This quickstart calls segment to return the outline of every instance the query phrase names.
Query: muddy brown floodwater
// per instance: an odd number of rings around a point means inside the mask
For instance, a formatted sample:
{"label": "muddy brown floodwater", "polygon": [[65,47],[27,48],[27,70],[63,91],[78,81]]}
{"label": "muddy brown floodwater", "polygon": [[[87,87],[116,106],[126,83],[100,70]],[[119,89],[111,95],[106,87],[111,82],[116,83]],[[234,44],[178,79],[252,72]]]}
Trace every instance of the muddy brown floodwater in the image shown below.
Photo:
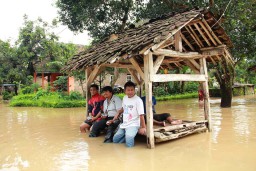
{"label": "muddy brown floodwater", "polygon": [[[85,108],[60,109],[38,108],[27,108],[23,107],[19,108],[9,107],[5,104],[0,104],[0,170],[26,170],[33,171],[37,170],[42,171],[84,171],[88,170],[93,171],[105,170],[130,171],[155,171],[159,170],[188,171],[256,171],[256,96],[240,96],[233,99],[232,108],[219,108],[220,99],[211,99],[212,127],[212,132],[191,135],[177,140],[156,144],[156,148],[150,150],[146,148],[145,139],[143,136],[136,139],[136,143],[134,148],[127,148],[122,144],[103,144],[103,136],[96,138],[89,138],[87,134],[80,134],[78,129],[80,124],[84,118]],[[197,99],[188,99],[186,100],[178,100],[158,103],[156,108],[157,112],[170,112],[174,118],[190,120],[203,120],[203,109],[198,103]]]}

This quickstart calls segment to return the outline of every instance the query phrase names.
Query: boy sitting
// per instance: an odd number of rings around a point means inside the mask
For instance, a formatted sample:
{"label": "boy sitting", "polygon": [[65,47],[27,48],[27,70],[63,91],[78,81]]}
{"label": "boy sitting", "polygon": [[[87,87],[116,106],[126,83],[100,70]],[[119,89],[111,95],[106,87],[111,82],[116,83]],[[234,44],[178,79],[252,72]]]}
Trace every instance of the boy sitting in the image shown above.
{"label": "boy sitting", "polygon": [[99,89],[98,85],[94,84],[90,86],[90,92],[92,97],[91,98],[88,103],[88,115],[86,120],[80,125],[80,129],[81,133],[85,133],[87,129],[88,131],[92,125],[97,121],[101,120],[101,112],[103,108],[103,103],[105,99],[105,98],[98,93]]}
{"label": "boy sitting", "polygon": [[116,143],[123,143],[125,142],[127,147],[133,147],[134,145],[134,139],[138,131],[139,131],[140,134],[145,135],[146,133],[146,127],[144,117],[144,112],[143,103],[140,97],[138,97],[135,93],[135,84],[132,82],[127,82],[124,86],[124,90],[126,95],[124,96],[122,104],[122,109],[118,111],[113,120],[117,120],[119,115],[123,112],[123,122],[120,126],[118,130],[115,134],[113,138],[113,142]]}

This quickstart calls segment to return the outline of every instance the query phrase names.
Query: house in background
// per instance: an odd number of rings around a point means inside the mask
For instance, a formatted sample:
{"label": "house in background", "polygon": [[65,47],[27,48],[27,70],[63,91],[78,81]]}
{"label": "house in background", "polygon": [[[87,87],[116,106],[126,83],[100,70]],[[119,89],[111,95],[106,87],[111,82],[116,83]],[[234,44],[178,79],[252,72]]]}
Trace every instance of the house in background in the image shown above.
{"label": "house in background", "polygon": [[[34,77],[33,81],[34,83],[38,83],[43,89],[48,88],[46,87],[51,86],[51,90],[53,91],[57,91],[56,90],[53,83],[57,80],[59,76],[63,76],[65,75],[59,72],[43,71],[35,71],[34,73]],[[75,83],[74,85],[75,80],[74,77],[68,77],[67,86],[67,92],[70,93],[70,92],[75,90]]]}

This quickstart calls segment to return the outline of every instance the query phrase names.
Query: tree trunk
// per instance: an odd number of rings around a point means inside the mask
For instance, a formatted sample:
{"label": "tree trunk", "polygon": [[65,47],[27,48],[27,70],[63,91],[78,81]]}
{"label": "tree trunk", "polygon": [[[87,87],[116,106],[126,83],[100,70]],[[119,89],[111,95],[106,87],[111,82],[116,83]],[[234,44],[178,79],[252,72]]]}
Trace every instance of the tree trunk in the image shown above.
{"label": "tree trunk", "polygon": [[226,85],[222,85],[221,87],[220,85],[221,97],[221,102],[220,106],[224,108],[226,108],[231,107],[232,103],[231,105],[232,101],[232,85],[228,86]]}
{"label": "tree trunk", "polygon": [[214,6],[214,0],[209,0],[209,6],[212,7]]}
{"label": "tree trunk", "polygon": [[180,93],[184,93],[185,91],[185,81],[181,81],[180,84],[181,84],[180,89]]}
{"label": "tree trunk", "polygon": [[27,71],[28,75],[32,75],[33,76],[35,71],[34,66],[32,62],[29,62],[28,65]]}
{"label": "tree trunk", "polygon": [[226,60],[222,60],[224,61],[219,62],[218,66],[216,68],[215,76],[218,82],[219,82],[221,94],[221,107],[231,107],[232,99],[232,89],[234,74],[234,67],[230,62],[229,64]]}

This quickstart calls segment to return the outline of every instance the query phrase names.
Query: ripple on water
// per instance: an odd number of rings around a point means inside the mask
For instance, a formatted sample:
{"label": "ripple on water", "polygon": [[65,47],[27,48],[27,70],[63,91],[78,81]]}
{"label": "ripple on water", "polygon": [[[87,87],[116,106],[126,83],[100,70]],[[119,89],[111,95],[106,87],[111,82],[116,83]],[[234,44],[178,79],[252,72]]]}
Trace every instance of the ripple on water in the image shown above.
{"label": "ripple on water", "polygon": [[88,144],[81,139],[81,141],[78,141],[65,143],[66,149],[61,152],[58,156],[54,158],[54,160],[58,169],[55,169],[59,171],[64,171],[77,170],[75,171],[84,170],[82,171],[88,170],[88,161],[90,158],[88,152]]}
{"label": "ripple on water", "polygon": [[12,160],[12,156],[10,156],[10,155],[5,158],[5,162],[3,163],[1,167],[3,167],[0,170],[3,171],[8,170],[15,171],[24,170],[24,169],[29,167],[29,162],[27,160],[23,160],[21,156],[18,154],[16,154]]}

